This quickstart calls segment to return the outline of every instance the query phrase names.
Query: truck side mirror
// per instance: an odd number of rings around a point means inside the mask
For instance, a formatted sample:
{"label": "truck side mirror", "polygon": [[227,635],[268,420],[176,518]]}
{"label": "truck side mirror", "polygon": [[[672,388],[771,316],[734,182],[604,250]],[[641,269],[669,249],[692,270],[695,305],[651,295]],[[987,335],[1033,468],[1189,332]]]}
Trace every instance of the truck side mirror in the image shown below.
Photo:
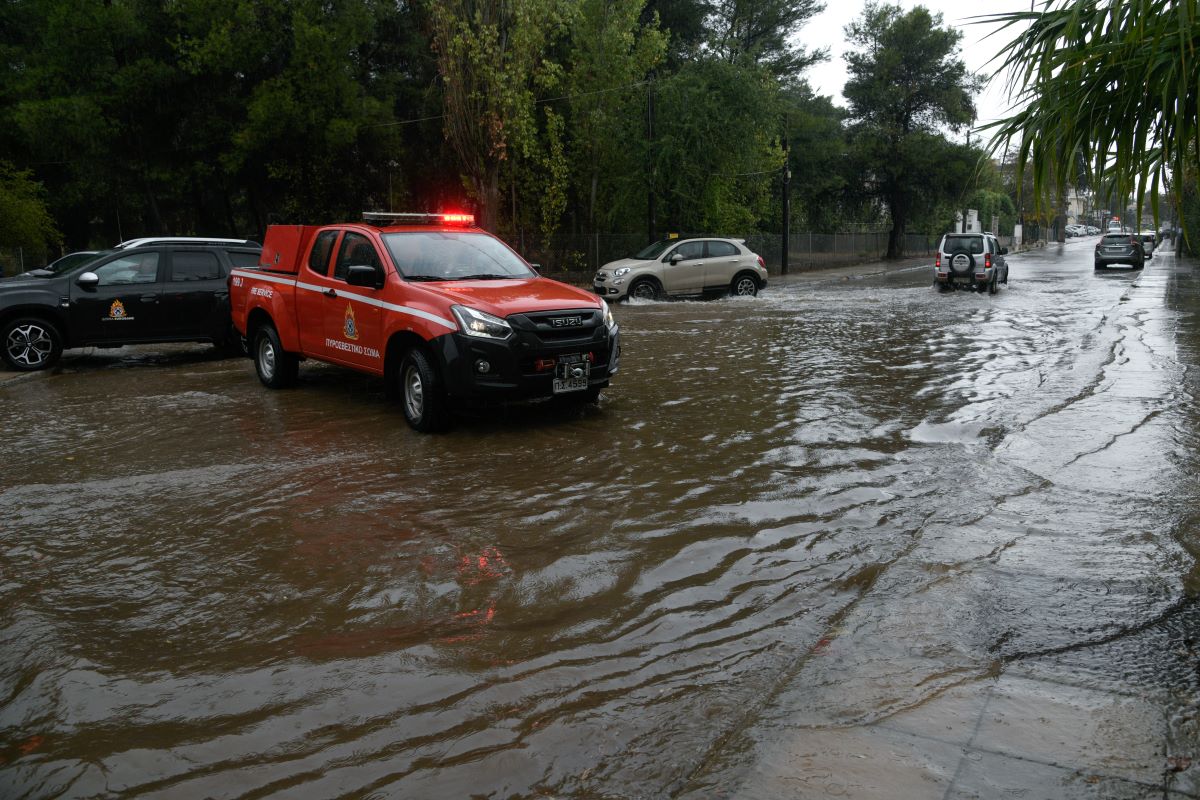
{"label": "truck side mirror", "polygon": [[1007,247],[1001,247],[999,251],[1000,256],[1001,255],[1007,255],[1009,251]]}
{"label": "truck side mirror", "polygon": [[95,288],[99,282],[99,277],[95,272],[85,271],[77,277],[76,284],[82,288]]}
{"label": "truck side mirror", "polygon": [[669,263],[673,265],[677,264],[684,259],[681,253],[676,252],[670,256]]}
{"label": "truck side mirror", "polygon": [[529,265],[533,270],[536,274],[540,275],[542,267],[540,263],[529,263]]}
{"label": "truck side mirror", "polygon": [[382,275],[374,267],[367,265],[352,265],[347,268],[346,281],[347,285],[376,289],[382,287]]}

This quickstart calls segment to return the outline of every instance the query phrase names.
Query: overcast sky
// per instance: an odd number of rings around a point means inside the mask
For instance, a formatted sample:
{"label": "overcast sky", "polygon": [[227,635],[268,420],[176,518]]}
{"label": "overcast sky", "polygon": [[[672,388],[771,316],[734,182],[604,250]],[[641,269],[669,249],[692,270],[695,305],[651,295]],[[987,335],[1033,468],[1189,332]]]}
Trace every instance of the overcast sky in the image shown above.
{"label": "overcast sky", "polygon": [[[967,17],[1030,9],[1028,0],[976,0],[967,4],[961,0],[891,0],[907,10],[920,5],[943,15],[943,24],[954,26],[963,32],[962,56],[968,68],[977,72],[991,72],[984,67],[1011,35],[1011,30],[988,39],[984,37],[995,27],[968,23]],[[799,40],[808,48],[829,47],[831,60],[808,70],[807,77],[818,93],[831,96],[836,104],[845,106],[841,91],[846,79],[845,63],[841,56],[846,49],[844,27],[862,15],[865,0],[826,0],[827,9],[801,29]],[[1004,115],[1010,104],[1000,77],[991,82],[977,102],[980,123],[993,120]]]}

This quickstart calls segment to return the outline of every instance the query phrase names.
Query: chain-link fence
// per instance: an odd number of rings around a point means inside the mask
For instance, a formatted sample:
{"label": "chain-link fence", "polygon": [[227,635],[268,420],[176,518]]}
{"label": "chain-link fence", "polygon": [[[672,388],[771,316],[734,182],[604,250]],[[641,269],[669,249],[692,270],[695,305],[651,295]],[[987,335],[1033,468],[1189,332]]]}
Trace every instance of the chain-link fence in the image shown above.
{"label": "chain-link fence", "polygon": [[[531,261],[539,264],[546,275],[589,275],[605,263],[633,255],[648,244],[645,234],[603,234],[585,235],[559,234],[552,238],[547,247],[540,243],[509,241],[513,246]],[[881,259],[886,254],[888,242],[887,230],[837,234],[795,233],[789,236],[789,269],[794,272],[860,263]],[[58,253],[34,252],[18,249],[0,249],[0,275],[9,276],[44,265],[58,257]],[[778,274],[782,263],[782,235],[753,233],[733,236],[745,240],[748,247],[763,258],[771,274]],[[933,255],[940,237],[909,233],[905,239],[905,254],[911,256]],[[1000,237],[1006,246],[1011,237]],[[680,234],[682,239],[694,234]]]}
{"label": "chain-link fence", "polygon": [[[519,242],[512,243],[531,260],[540,264],[547,274],[590,272],[611,261],[631,256],[648,244],[645,235],[629,234],[596,234],[591,236],[562,234],[552,238],[547,247],[540,243],[521,247]],[[789,269],[796,271],[857,263],[880,259],[887,253],[888,231],[824,234],[812,233],[798,233],[789,235]],[[754,233],[732,236],[744,240],[749,248],[763,257],[770,273],[778,275],[782,263],[783,243],[781,235]],[[940,237],[911,234],[904,239],[906,255],[929,255],[933,253]],[[680,234],[680,239],[697,234]]]}
{"label": "chain-link fence", "polygon": [[54,260],[58,255],[49,255],[46,251],[32,252],[24,248],[0,248],[0,277],[9,277],[30,269],[46,265],[50,261]]}

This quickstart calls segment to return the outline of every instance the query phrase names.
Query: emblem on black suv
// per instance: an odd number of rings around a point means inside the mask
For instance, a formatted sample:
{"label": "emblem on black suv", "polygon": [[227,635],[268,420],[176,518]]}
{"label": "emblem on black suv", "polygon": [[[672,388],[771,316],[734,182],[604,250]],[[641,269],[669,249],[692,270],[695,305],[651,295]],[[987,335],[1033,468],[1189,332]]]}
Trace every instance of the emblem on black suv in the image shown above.
{"label": "emblem on black suv", "polygon": [[571,316],[567,317],[555,317],[550,320],[552,327],[558,328],[569,327],[575,327],[582,326],[583,322],[582,316]]}

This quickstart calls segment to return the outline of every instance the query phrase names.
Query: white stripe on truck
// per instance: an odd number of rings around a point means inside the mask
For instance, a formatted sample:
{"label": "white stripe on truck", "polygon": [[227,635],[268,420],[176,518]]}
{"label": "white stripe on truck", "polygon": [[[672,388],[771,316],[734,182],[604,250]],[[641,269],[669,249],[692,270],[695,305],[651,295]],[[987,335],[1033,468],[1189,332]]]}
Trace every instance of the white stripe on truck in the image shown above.
{"label": "white stripe on truck", "polygon": [[413,316],[441,325],[451,330],[458,330],[458,325],[453,321],[420,309],[389,303],[375,298],[331,287],[327,287],[300,282],[298,279],[263,273],[238,270],[232,270],[231,275],[254,280],[259,280],[287,285],[293,285],[299,289],[324,294],[332,288],[339,297],[361,302],[379,308]]}

